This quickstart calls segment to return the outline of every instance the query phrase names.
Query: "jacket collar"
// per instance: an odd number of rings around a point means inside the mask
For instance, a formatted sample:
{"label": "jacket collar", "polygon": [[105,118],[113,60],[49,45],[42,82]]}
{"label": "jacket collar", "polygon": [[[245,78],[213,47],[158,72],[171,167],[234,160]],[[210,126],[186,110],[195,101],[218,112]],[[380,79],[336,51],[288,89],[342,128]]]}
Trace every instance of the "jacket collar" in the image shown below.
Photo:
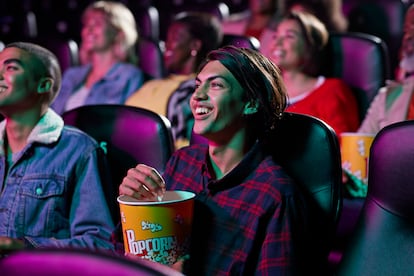
{"label": "jacket collar", "polygon": [[[62,132],[64,124],[63,119],[58,115],[51,109],[49,108],[47,112],[43,115],[35,126],[32,130],[27,140],[27,144],[31,144],[36,142],[43,144],[50,144],[56,142],[59,138]],[[4,148],[5,136],[6,120],[3,120],[0,124],[0,156],[5,156]]]}

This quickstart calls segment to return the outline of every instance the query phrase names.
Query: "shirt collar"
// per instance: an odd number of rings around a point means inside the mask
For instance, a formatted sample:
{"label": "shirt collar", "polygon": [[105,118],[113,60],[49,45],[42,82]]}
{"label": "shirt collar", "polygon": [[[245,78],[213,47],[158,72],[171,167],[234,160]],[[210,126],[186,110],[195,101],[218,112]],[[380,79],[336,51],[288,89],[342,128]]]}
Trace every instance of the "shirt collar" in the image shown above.
{"label": "shirt collar", "polygon": [[[49,108],[47,112],[43,115],[35,126],[32,130],[27,141],[27,145],[35,142],[43,144],[50,144],[57,141],[61,134],[64,124],[63,119],[58,115],[51,109]],[[5,156],[4,148],[5,132],[6,124],[6,120],[3,120],[0,124],[0,156]]]}
{"label": "shirt collar", "polygon": [[213,180],[208,183],[208,187],[212,193],[214,193],[231,188],[238,185],[244,181],[257,167],[262,161],[266,155],[260,142],[256,140],[256,142],[240,163],[232,170],[222,178],[218,180]]}

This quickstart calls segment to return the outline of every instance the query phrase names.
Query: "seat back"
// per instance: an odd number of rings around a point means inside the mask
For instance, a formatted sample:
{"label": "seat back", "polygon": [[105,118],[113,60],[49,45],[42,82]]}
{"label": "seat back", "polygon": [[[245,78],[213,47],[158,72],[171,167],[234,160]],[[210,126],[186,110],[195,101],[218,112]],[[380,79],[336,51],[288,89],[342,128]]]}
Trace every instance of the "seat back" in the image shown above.
{"label": "seat back", "polygon": [[343,11],[349,21],[348,30],[352,32],[360,32],[375,35],[385,41],[389,50],[390,56],[390,64],[391,68],[395,69],[399,61],[399,50],[401,45],[405,12],[408,6],[408,1],[396,0],[343,0]]}
{"label": "seat back", "polygon": [[79,64],[79,50],[77,42],[72,39],[61,37],[47,37],[41,36],[31,40],[31,41],[44,47],[48,49],[55,54],[59,62],[63,74],[63,72],[70,67],[75,66]]}
{"label": "seat back", "polygon": [[359,107],[361,121],[365,116],[365,114],[371,102],[381,87],[385,85],[385,81],[390,78],[390,70],[388,53],[388,49],[384,41],[377,37],[372,35],[361,33],[352,33],[335,33],[331,34],[327,47],[327,59],[328,63],[324,74],[329,77],[337,77],[342,79],[352,88],[355,93]]}
{"label": "seat back", "polygon": [[152,40],[145,38],[141,38],[137,44],[138,65],[143,71],[147,75],[147,79],[156,78],[161,78],[165,76],[165,68],[163,56],[163,50],[160,44],[160,42]]}
{"label": "seat back", "polygon": [[223,20],[229,17],[230,13],[228,6],[225,2],[217,1],[203,1],[202,3],[198,3],[193,1],[173,1],[155,0],[154,4],[158,9],[160,16],[160,40],[166,41],[167,34],[169,25],[170,25],[176,15],[182,12],[203,12],[211,14],[215,16],[220,20]]}
{"label": "seat back", "polygon": [[238,47],[251,48],[249,49],[259,50],[260,48],[260,42],[257,38],[250,36],[234,34],[223,34],[222,46],[228,45],[232,45]]}
{"label": "seat back", "polygon": [[21,10],[13,12],[8,11],[13,10],[12,7],[8,7],[9,3],[4,7],[0,6],[0,36],[3,42],[8,43],[18,41],[22,41],[36,37],[38,35],[37,18],[36,14],[32,11]]}
{"label": "seat back", "polygon": [[339,143],[336,135],[333,129],[321,120],[308,115],[286,112],[273,133],[271,137],[272,144],[271,147],[275,159],[295,180],[300,185],[305,188],[308,194],[313,198],[329,221],[332,227],[331,231],[334,231],[339,217],[342,205],[341,182],[342,173]]}
{"label": "seat back", "polygon": [[132,1],[134,2],[127,6],[130,8],[135,18],[137,25],[138,31],[140,38],[144,38],[155,41],[158,41],[160,38],[159,31],[160,33],[160,28],[159,23],[160,25],[159,13],[157,8],[151,5],[145,6],[140,5],[139,1]]}
{"label": "seat back", "polygon": [[300,241],[299,247],[301,251],[300,264],[307,268],[314,269],[316,273],[328,273],[328,262],[329,252],[334,240],[337,226],[342,208],[342,173],[339,143],[335,132],[331,127],[321,120],[311,116],[286,112],[269,139],[271,143],[270,147],[276,162],[281,165],[302,189],[305,195],[315,207],[312,211],[308,212],[306,233],[302,233],[293,238]]}
{"label": "seat back", "polygon": [[414,121],[404,121],[387,126],[380,131],[375,138],[370,150],[368,188],[367,196],[363,207],[353,236],[345,251],[339,267],[338,275],[405,275],[410,274],[413,268],[414,228],[414,188],[413,184],[414,174],[414,144],[413,140],[414,134]]}
{"label": "seat back", "polygon": [[[337,137],[333,129],[321,120],[311,116],[300,114],[286,112],[273,132],[267,137],[270,142],[269,146],[276,162],[281,165],[303,190],[306,195],[316,206],[316,210],[309,219],[312,228],[321,226],[324,229],[317,229],[319,237],[313,235],[311,238],[316,240],[311,242],[318,244],[321,248],[304,248],[305,252],[313,251],[316,256],[318,250],[322,250],[322,260],[314,256],[308,256],[307,261],[312,259],[320,264],[309,264],[312,266],[327,267],[328,253],[330,243],[334,236],[342,206],[341,181],[342,172],[339,145]],[[191,143],[206,143],[206,139],[194,133],[192,133]]]}
{"label": "seat back", "polygon": [[113,217],[117,221],[119,214],[117,206],[113,206],[116,201],[116,197],[118,193],[118,187],[127,173],[128,169],[135,167],[139,162],[154,167],[162,173],[164,171],[167,160],[169,159],[174,149],[170,125],[169,121],[166,118],[148,110],[136,107],[121,105],[103,105],[90,105],[84,106],[65,112],[62,116],[65,124],[77,127],[91,136],[99,143],[106,153],[112,181],[113,189],[108,189],[107,196],[113,212]]}
{"label": "seat back", "polygon": [[184,275],[167,266],[141,259],[132,260],[125,257],[106,254],[98,252],[92,252],[80,249],[46,248],[36,248],[36,249],[20,251],[11,254],[4,258],[0,259],[0,271],[2,271],[2,275],[8,275],[23,276],[30,275],[34,276],[55,275],[75,275],[92,276],[96,275],[107,276],[117,275],[130,276],[177,276]]}

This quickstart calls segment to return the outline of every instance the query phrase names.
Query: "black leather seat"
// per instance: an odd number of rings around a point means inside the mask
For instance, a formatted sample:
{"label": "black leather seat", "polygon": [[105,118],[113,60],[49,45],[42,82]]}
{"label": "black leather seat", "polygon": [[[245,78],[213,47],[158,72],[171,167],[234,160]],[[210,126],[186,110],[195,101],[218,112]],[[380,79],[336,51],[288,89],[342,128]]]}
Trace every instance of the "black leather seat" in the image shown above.
{"label": "black leather seat", "polygon": [[143,163],[156,168],[163,173],[167,161],[174,150],[174,147],[169,120],[151,111],[136,107],[121,105],[103,105],[90,105],[84,106],[65,112],[62,116],[64,120],[65,124],[77,127],[96,139],[106,153],[112,182],[107,185],[114,185],[110,187],[104,187],[106,191],[109,204],[113,213],[114,220],[118,222],[119,212],[118,205],[116,199],[118,192],[118,187],[127,173],[128,169],[135,167],[139,163]]}
{"label": "black leather seat", "polygon": [[397,67],[399,60],[399,51],[401,44],[403,32],[404,16],[409,3],[409,1],[401,0],[343,0],[343,10],[349,22],[348,31],[365,33],[377,36],[384,40],[389,50],[390,56],[390,65],[393,70]]}
{"label": "black leather seat", "polygon": [[144,38],[155,41],[159,41],[160,37],[160,22],[159,13],[157,8],[151,5],[145,6],[146,5],[141,5],[140,1],[131,1],[134,3],[127,4],[133,14],[135,18],[137,25],[138,31],[140,38]]}
{"label": "black leather seat", "polygon": [[[2,41],[7,44],[8,43],[17,41],[21,41],[34,38],[38,36],[37,16],[33,11],[29,10],[23,10],[20,6],[18,10],[13,9],[13,5],[10,3],[4,4],[0,6],[0,36]],[[4,10],[1,9],[4,8]]]}
{"label": "black leather seat", "polygon": [[146,75],[147,80],[155,78],[162,78],[166,75],[163,54],[163,49],[161,46],[160,42],[145,38],[140,38],[136,46],[138,59],[138,67],[141,68]]}
{"label": "black leather seat", "polygon": [[376,36],[363,33],[355,33],[350,32],[346,33],[331,33],[327,47],[327,65],[323,73],[329,77],[337,77],[342,79],[352,88],[355,93],[359,107],[361,121],[362,120],[371,102],[381,87],[385,85],[385,81],[390,78],[389,52],[387,46],[383,40]]}
{"label": "black leather seat", "polygon": [[63,72],[70,67],[74,66],[79,65],[79,52],[78,43],[73,40],[73,39],[61,37],[50,37],[40,36],[29,40],[32,42],[40,45],[48,49],[55,54],[58,59],[62,72]]}
{"label": "black leather seat", "polygon": [[302,114],[286,112],[276,128],[272,136],[272,143],[271,147],[275,160],[284,167],[291,176],[313,197],[320,207],[330,224],[330,232],[334,231],[340,215],[342,201],[341,186],[341,180],[342,174],[339,143],[336,135],[332,128],[322,121],[314,117]]}
{"label": "black leather seat", "polygon": [[316,207],[310,214],[307,227],[311,231],[304,233],[305,237],[299,237],[302,252],[300,265],[315,270],[314,273],[321,275],[329,273],[328,259],[329,253],[335,234],[342,207],[342,184],[341,177],[342,173],[339,144],[337,137],[333,129],[325,123],[317,118],[301,114],[285,113],[284,117],[276,128],[271,138],[271,149],[275,159],[296,181],[310,200],[314,202]]}
{"label": "black leather seat", "polygon": [[[286,112],[274,131],[268,138],[270,142],[269,146],[275,159],[295,180],[316,207],[309,218],[307,226],[314,231],[297,238],[301,243],[300,248],[303,252],[300,266],[315,269],[314,271],[308,271],[311,276],[313,272],[327,272],[328,264],[328,255],[342,207],[341,178],[342,174],[339,145],[337,137],[333,129],[321,120],[311,116]],[[193,133],[190,143],[206,143],[206,139]],[[322,275],[318,273],[314,275]]]}
{"label": "black leather seat", "polygon": [[357,224],[356,229],[340,263],[338,275],[413,275],[414,261],[414,188],[413,184],[414,174],[414,145],[413,141],[414,133],[414,121],[404,121],[387,126],[380,131],[375,138],[370,150],[368,188],[368,193]]}

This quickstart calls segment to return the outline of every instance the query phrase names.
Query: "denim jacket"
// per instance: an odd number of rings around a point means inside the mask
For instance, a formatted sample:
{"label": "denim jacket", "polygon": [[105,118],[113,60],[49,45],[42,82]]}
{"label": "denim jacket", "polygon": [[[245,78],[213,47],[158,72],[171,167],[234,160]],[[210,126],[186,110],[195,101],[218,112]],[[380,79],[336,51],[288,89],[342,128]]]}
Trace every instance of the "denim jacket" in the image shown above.
{"label": "denim jacket", "polygon": [[35,247],[80,247],[92,249],[105,249],[113,250],[113,246],[110,242],[110,235],[114,228],[103,192],[100,176],[98,172],[98,152],[100,148],[94,140],[79,130],[68,126],[64,126],[63,120],[53,111],[49,109],[32,131],[28,139],[28,143],[22,151],[13,155],[13,162],[6,172],[6,158],[4,149],[5,129],[5,119],[0,124],[0,236],[6,236],[14,238],[21,238]]}
{"label": "denim jacket", "polygon": [[[123,104],[130,95],[134,93],[137,89],[141,87],[144,81],[144,75],[142,71],[134,65],[126,63],[116,63],[103,78],[94,84],[91,88],[89,94],[86,99],[84,105],[103,104]],[[61,88],[57,97],[51,107],[59,114],[63,114],[66,110],[65,106],[71,95],[81,87],[84,84],[85,80],[91,69],[91,65],[84,65],[67,69],[63,76]]]}

